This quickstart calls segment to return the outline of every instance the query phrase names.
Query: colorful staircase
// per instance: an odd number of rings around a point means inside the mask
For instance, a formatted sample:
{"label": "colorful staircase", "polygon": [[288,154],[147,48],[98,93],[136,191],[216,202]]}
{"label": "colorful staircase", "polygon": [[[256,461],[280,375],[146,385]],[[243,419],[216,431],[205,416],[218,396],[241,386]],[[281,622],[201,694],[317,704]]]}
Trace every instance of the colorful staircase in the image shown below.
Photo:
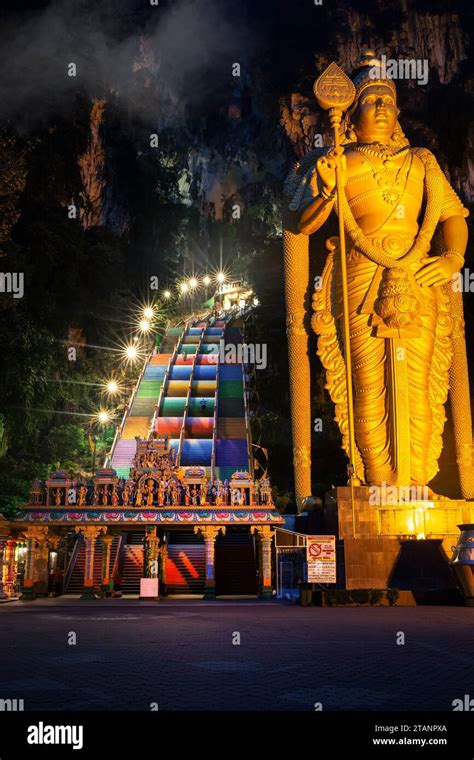
{"label": "colorful staircase", "polygon": [[[177,345],[183,332],[183,326],[169,328],[162,341],[159,351],[150,356],[139,379],[136,390],[132,397],[129,410],[123,422],[120,435],[115,442],[110,459],[110,466],[115,469],[119,478],[127,478],[136,449],[136,438],[146,439],[150,432],[162,392],[162,388],[169,374],[170,365]],[[179,438],[179,430],[175,436]]]}
{"label": "colorful staircase", "polygon": [[166,333],[157,352],[151,355],[142,373],[111,457],[111,465],[120,477],[127,478],[136,448],[136,438],[146,438],[151,434],[167,436],[181,466],[200,466],[205,468],[209,478],[229,479],[236,469],[251,470],[245,398],[244,368],[237,358],[231,364],[227,354],[221,362],[220,343],[237,345],[242,342],[241,332],[226,319],[215,320],[211,327],[206,320],[170,328]]}
{"label": "colorful staircase", "polygon": [[[78,534],[77,539],[77,548],[73,557],[73,567],[69,569],[68,578],[64,591],[65,594],[80,594],[83,592],[84,580],[85,558],[85,543],[82,534]],[[97,591],[100,589],[102,578],[102,544],[99,538],[95,544],[93,577],[94,579],[94,587]],[[110,573],[112,574],[118,549],[121,542],[121,537],[115,537],[111,545],[110,566]]]}

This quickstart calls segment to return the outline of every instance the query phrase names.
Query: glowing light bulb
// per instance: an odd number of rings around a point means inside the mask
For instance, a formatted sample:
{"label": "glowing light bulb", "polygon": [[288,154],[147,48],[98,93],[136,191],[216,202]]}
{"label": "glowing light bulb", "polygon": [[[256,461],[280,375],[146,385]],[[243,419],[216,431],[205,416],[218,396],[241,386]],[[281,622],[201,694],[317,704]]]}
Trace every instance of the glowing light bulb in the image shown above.
{"label": "glowing light bulb", "polygon": [[180,284],[180,292],[184,294],[188,292],[189,288],[188,284],[184,282]]}
{"label": "glowing light bulb", "polygon": [[97,420],[100,424],[104,425],[108,423],[109,422],[111,417],[109,412],[105,410],[100,410],[97,415]]}
{"label": "glowing light bulb", "polygon": [[108,393],[113,395],[117,393],[119,389],[119,387],[116,381],[112,380],[107,383],[106,388]]}
{"label": "glowing light bulb", "polygon": [[198,286],[198,280],[194,277],[189,280],[189,284],[190,288],[194,289],[195,288]]}
{"label": "glowing light bulb", "polygon": [[147,332],[149,331],[151,326],[149,321],[146,319],[142,319],[139,323],[139,329],[143,332]]}
{"label": "glowing light bulb", "polygon": [[207,275],[203,277],[203,284],[207,287],[211,282],[211,278]]}
{"label": "glowing light bulb", "polygon": [[219,272],[216,277],[217,282],[222,283],[224,283],[226,279],[224,272]]}
{"label": "glowing light bulb", "polygon": [[167,300],[169,300],[171,297],[171,291],[167,290],[165,290],[163,294],[163,297]]}
{"label": "glowing light bulb", "polygon": [[128,345],[125,350],[124,355],[125,353],[125,358],[129,360],[129,361],[133,361],[137,358],[138,354],[138,351],[135,345]]}
{"label": "glowing light bulb", "polygon": [[144,308],[143,312],[143,316],[145,320],[149,320],[153,319],[154,315],[154,310],[152,307],[148,306]]}

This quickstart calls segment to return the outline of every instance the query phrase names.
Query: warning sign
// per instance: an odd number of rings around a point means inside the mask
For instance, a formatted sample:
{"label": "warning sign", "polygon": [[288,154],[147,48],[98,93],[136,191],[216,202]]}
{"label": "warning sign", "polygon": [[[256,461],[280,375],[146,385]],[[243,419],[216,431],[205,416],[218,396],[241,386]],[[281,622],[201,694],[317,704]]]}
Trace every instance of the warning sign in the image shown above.
{"label": "warning sign", "polygon": [[336,583],[336,558],[335,535],[326,536],[307,536],[307,569],[308,567],[307,579],[309,583]]}

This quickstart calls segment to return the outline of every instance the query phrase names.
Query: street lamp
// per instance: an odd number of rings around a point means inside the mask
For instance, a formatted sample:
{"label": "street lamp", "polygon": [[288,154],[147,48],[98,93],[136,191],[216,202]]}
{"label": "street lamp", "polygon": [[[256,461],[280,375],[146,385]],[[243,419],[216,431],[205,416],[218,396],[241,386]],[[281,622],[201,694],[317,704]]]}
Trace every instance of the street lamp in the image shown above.
{"label": "street lamp", "polygon": [[143,309],[143,318],[146,320],[152,320],[155,314],[154,309],[150,306],[148,306]]}
{"label": "street lamp", "polygon": [[122,355],[123,359],[126,364],[133,364],[138,357],[138,350],[136,346],[132,343],[126,346],[123,351]]}
{"label": "street lamp", "polygon": [[148,319],[141,319],[138,326],[141,332],[146,333],[150,331],[151,325]]}
{"label": "street lamp", "polygon": [[101,410],[97,413],[96,418],[100,425],[105,426],[110,421],[111,417],[110,413],[106,410],[101,409]]}

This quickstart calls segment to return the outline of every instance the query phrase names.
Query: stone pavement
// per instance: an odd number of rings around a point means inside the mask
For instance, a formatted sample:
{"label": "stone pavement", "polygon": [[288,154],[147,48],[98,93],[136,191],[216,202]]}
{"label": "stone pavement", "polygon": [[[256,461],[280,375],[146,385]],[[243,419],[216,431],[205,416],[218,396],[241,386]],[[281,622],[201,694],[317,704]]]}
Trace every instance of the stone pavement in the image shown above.
{"label": "stone pavement", "polygon": [[[280,602],[234,601],[168,600],[157,602],[128,599],[85,602],[64,598],[2,605],[0,612],[0,699],[25,699],[25,709],[150,710],[150,703],[157,703],[159,710],[314,710],[315,703],[321,702],[324,710],[451,710],[452,701],[473,690],[474,676],[473,639],[474,609],[457,607],[305,608]],[[405,635],[405,645],[397,645],[401,631]],[[76,645],[67,644],[76,634]]]}

